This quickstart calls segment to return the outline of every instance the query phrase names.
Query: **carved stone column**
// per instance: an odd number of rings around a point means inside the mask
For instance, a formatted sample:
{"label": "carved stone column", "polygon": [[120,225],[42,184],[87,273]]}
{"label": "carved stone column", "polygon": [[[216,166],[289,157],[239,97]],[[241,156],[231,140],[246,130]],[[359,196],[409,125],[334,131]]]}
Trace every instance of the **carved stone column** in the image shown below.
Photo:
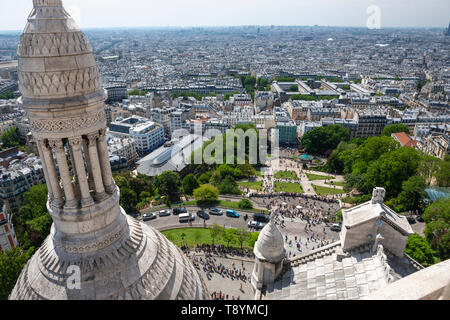
{"label": "carved stone column", "polygon": [[44,143],[44,141],[42,140],[38,140],[36,144],[38,149],[39,155],[41,160],[45,178],[48,190],[48,198],[50,202],[51,203],[54,197],[53,194],[52,186],[49,175],[47,169],[47,165],[44,156],[44,152],[42,148],[42,146]]}
{"label": "carved stone column", "polygon": [[98,141],[98,149],[99,157],[101,168],[103,180],[106,191],[110,194],[114,192],[115,188],[115,184],[112,177],[112,173],[110,165],[109,157],[108,148],[106,140],[106,129],[100,129],[100,135]]}
{"label": "carved stone column", "polygon": [[77,199],[81,199],[80,188],[80,184],[78,180],[78,169],[75,164],[74,155],[72,148],[73,147],[69,144],[68,148],[69,152],[70,160],[71,165],[74,176],[74,181],[73,181],[75,196]]}
{"label": "carved stone column", "polygon": [[64,203],[63,194],[59,183],[59,179],[53,157],[52,149],[46,144],[44,140],[39,140],[38,144],[41,148],[44,161],[46,167],[49,180],[47,181],[47,185],[50,185],[53,194],[53,198],[51,204],[57,207],[61,207]]}
{"label": "carved stone column", "polygon": [[100,167],[101,168],[99,160],[97,148],[97,144],[98,134],[89,134],[88,137],[88,146],[89,156],[91,164],[92,174],[94,179],[95,189],[95,199],[100,201],[106,198],[107,196],[105,192],[101,171]]}
{"label": "carved stone column", "polygon": [[71,179],[70,177],[70,173],[64,148],[63,140],[57,139],[59,140],[49,140],[49,143],[52,148],[55,149],[57,160],[61,178],[63,184],[65,199],[65,207],[69,208],[73,208],[77,206],[78,202],[75,197],[75,195]]}
{"label": "carved stone column", "polygon": [[69,141],[72,151],[73,159],[72,157],[73,165],[76,170],[80,190],[81,200],[82,207],[87,206],[94,204],[94,202],[90,194],[88,182],[82,154],[81,149],[82,137],[75,138],[70,138]]}
{"label": "carved stone column", "polygon": [[86,163],[86,164],[88,171],[88,182],[90,190],[95,190],[94,178],[93,178],[91,162],[90,159],[89,154],[87,141],[84,138],[83,140],[83,146],[84,156]]}

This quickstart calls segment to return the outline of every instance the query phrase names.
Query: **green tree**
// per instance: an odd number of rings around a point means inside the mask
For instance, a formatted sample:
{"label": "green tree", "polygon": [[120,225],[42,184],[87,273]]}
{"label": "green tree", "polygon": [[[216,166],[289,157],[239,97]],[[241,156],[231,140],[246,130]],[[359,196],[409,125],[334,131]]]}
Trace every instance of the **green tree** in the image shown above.
{"label": "green tree", "polygon": [[425,210],[423,217],[426,223],[425,234],[427,240],[431,245],[432,248],[438,252],[439,257],[442,261],[450,258],[450,198],[443,198],[435,201],[429,206]]}
{"label": "green tree", "polygon": [[213,202],[218,200],[219,192],[215,186],[209,185],[206,184],[201,186],[193,191],[194,198],[198,201],[203,202]]}
{"label": "green tree", "polygon": [[193,195],[193,191],[199,187],[200,186],[198,181],[196,177],[192,174],[189,174],[183,179],[182,183],[182,187],[184,194],[189,195]]}
{"label": "green tree", "polygon": [[41,245],[44,240],[49,234],[52,223],[52,219],[47,210],[48,191],[45,183],[31,187],[28,191],[24,193],[23,198],[22,205],[19,210],[18,214],[13,216],[13,222],[17,238],[20,244],[24,246],[25,250],[33,246],[37,247]]}
{"label": "green tree", "polygon": [[256,172],[255,168],[251,165],[247,163],[245,164],[241,164],[237,165],[237,168],[241,171],[242,177],[248,178],[256,176]]}
{"label": "green tree", "polygon": [[442,161],[439,163],[439,167],[436,173],[436,178],[437,182],[440,187],[450,187],[450,159],[445,160],[447,161]]}
{"label": "green tree", "polygon": [[348,141],[349,135],[349,130],[340,125],[326,125],[328,126],[314,128],[303,135],[302,140],[302,145],[306,150],[306,152],[313,154],[325,154],[328,150],[330,153],[338,146],[340,142],[344,141]]}
{"label": "green tree", "polygon": [[9,295],[14,287],[18,279],[23,268],[34,252],[34,248],[33,247],[25,251],[21,248],[16,248],[2,252],[0,250],[0,300],[7,300]]}
{"label": "green tree", "polygon": [[422,265],[426,267],[434,264],[437,259],[434,252],[428,242],[424,238],[417,234],[414,234],[409,237],[406,245],[405,252],[407,254]]}
{"label": "green tree", "polygon": [[159,194],[166,196],[168,202],[170,203],[179,202],[181,195],[181,186],[180,177],[178,173],[170,171],[166,171],[160,175],[155,178],[155,184],[159,190]]}
{"label": "green tree", "polygon": [[236,234],[236,229],[232,228],[228,229],[227,228],[222,236],[223,240],[227,243],[227,247],[231,246],[230,245],[231,242],[232,244],[235,240],[236,242],[236,237],[235,232]]}
{"label": "green tree", "polygon": [[245,199],[241,199],[238,204],[239,209],[244,210],[253,209],[253,205],[251,201],[249,199],[243,198]]}
{"label": "green tree", "polygon": [[402,192],[398,196],[398,201],[401,206],[403,210],[399,211],[414,210],[419,209],[423,199],[426,195],[425,189],[427,185],[425,179],[420,176],[411,176],[407,181],[403,182],[402,188]]}
{"label": "green tree", "polygon": [[0,139],[4,147],[8,148],[15,147],[24,146],[26,142],[19,134],[18,128],[14,127],[7,129],[1,136]]}
{"label": "green tree", "polygon": [[259,236],[259,232],[255,232],[250,234],[250,238],[248,239],[248,243],[251,248],[254,248],[254,246],[256,242],[257,241]]}
{"label": "green tree", "polygon": [[124,212],[130,213],[136,211],[136,207],[138,203],[138,198],[136,192],[126,187],[124,187],[120,189],[120,203],[121,207],[126,211]]}
{"label": "green tree", "polygon": [[244,242],[249,240],[250,238],[250,234],[247,230],[243,229],[237,229],[235,232],[235,238],[236,240],[239,244],[241,249],[243,249],[243,244]]}
{"label": "green tree", "polygon": [[212,224],[214,225],[209,226],[210,235],[213,241],[213,245],[215,240],[216,239],[221,238],[223,235],[225,231],[225,229],[221,226],[217,224]]}
{"label": "green tree", "polygon": [[382,134],[384,136],[389,136],[389,137],[394,133],[398,133],[403,132],[409,135],[410,133],[409,127],[403,124],[393,124],[387,126],[383,129]]}
{"label": "green tree", "polygon": [[241,190],[240,192],[238,185],[234,179],[228,176],[224,179],[223,179],[218,188],[221,195],[222,194],[234,194],[239,195],[241,194]]}
{"label": "green tree", "polygon": [[366,180],[366,191],[371,190],[376,187],[385,187],[388,197],[396,197],[401,191],[403,182],[407,180],[412,176],[416,174],[419,164],[420,156],[417,150],[409,147],[403,147],[382,155],[377,161],[371,163],[365,176]]}

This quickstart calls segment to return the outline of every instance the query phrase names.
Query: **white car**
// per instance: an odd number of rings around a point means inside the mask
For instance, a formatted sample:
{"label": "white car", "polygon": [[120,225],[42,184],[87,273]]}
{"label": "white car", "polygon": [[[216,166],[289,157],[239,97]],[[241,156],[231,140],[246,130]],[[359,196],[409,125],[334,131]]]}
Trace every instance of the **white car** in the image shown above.
{"label": "white car", "polygon": [[166,216],[170,216],[170,211],[168,210],[163,210],[159,211],[159,216],[162,217]]}
{"label": "white car", "polygon": [[249,228],[262,229],[265,225],[264,223],[256,221],[250,221],[249,220],[248,225]]}

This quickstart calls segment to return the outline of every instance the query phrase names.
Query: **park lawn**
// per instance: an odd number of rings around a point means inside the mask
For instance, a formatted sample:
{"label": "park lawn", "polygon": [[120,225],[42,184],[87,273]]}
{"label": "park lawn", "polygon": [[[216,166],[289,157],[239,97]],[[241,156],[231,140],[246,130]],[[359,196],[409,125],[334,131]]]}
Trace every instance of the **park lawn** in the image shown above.
{"label": "park lawn", "polygon": [[[188,247],[193,248],[197,244],[212,244],[213,242],[211,237],[210,230],[206,228],[183,228],[179,229],[175,229],[163,231],[162,232],[169,240],[179,247],[183,245],[187,245]],[[227,244],[222,238],[217,238],[214,240],[214,244],[218,245],[222,244],[226,246]],[[249,246],[248,242],[244,240],[242,248],[252,250],[253,248]],[[236,248],[240,248],[240,243],[236,241],[229,244]],[[185,236],[183,241],[181,236],[184,232]]]}
{"label": "park lawn", "polygon": [[318,180],[322,180],[335,179],[335,177],[321,175],[306,173],[307,176],[310,181]]}
{"label": "park lawn", "polygon": [[256,172],[255,170],[256,176],[260,177],[264,177],[263,176],[262,172],[257,170]]}
{"label": "park lawn", "polygon": [[239,186],[254,190],[261,191],[263,187],[263,181],[256,181],[252,182],[239,182],[238,184]]}
{"label": "park lawn", "polygon": [[329,182],[325,183],[332,186],[334,185],[343,187],[345,186],[345,182],[338,182],[328,183]]}
{"label": "park lawn", "polygon": [[345,191],[341,189],[337,189],[325,187],[321,186],[313,185],[313,187],[315,191],[318,195],[325,195],[340,194],[344,194],[345,192]]}
{"label": "park lawn", "polygon": [[275,178],[280,179],[287,179],[298,180],[298,177],[296,173],[292,171],[282,172],[284,171],[279,171],[275,174]]}
{"label": "park lawn", "polygon": [[274,191],[277,192],[285,192],[300,193],[304,193],[304,192],[301,185],[300,184],[292,183],[279,182],[275,182],[274,185]]}

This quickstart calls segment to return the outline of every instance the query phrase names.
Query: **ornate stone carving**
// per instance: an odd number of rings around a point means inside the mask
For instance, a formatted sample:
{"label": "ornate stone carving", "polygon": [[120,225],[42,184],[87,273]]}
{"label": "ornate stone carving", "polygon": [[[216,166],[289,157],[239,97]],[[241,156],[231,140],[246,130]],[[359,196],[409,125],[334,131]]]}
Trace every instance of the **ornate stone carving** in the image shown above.
{"label": "ornate stone carving", "polygon": [[20,91],[26,96],[70,96],[81,95],[87,93],[94,92],[101,89],[99,73],[97,67],[90,67],[88,68],[58,72],[37,73],[25,72],[18,72]]}
{"label": "ornate stone carving", "polygon": [[52,55],[59,56],[77,54],[84,54],[92,52],[92,49],[85,37],[81,32],[74,32],[72,33],[39,34],[25,34],[21,36],[21,43],[18,48],[18,55],[22,57],[35,57]]}
{"label": "ornate stone carving", "polygon": [[40,133],[43,132],[61,132],[74,129],[80,129],[89,128],[106,121],[106,113],[102,110],[94,114],[86,114],[86,116],[74,118],[65,119],[57,120],[37,120],[30,118],[30,124],[34,132]]}
{"label": "ornate stone carving", "polygon": [[99,134],[95,133],[91,134],[89,134],[87,135],[89,146],[94,145],[95,145],[97,141],[99,138]]}
{"label": "ornate stone carving", "polygon": [[72,137],[74,138],[69,138],[69,142],[73,149],[74,148],[80,148],[83,141],[81,137]]}
{"label": "ornate stone carving", "polygon": [[52,148],[56,150],[64,150],[64,145],[61,139],[49,139],[48,141],[50,148]]}

